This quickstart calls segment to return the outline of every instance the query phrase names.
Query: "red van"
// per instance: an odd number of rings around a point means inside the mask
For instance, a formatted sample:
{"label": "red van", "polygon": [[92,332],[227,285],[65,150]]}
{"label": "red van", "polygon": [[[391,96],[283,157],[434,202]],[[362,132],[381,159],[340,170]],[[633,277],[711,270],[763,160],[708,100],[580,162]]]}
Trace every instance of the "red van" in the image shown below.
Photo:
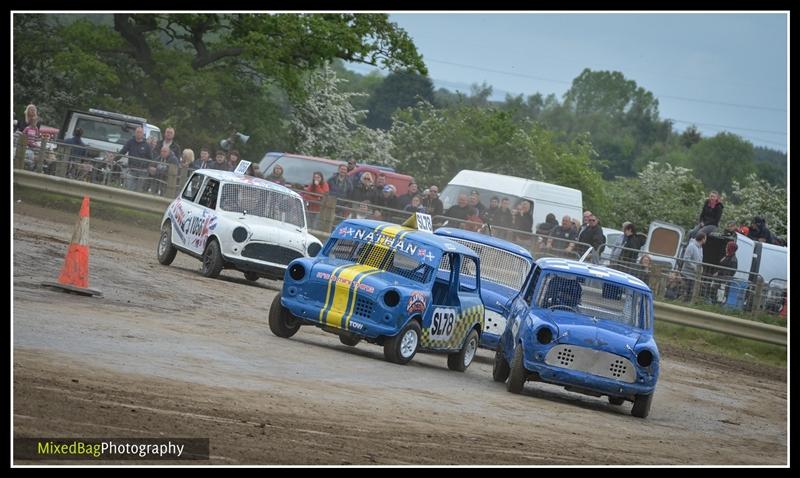
{"label": "red van", "polygon": [[[331,177],[338,172],[338,166],[346,162],[325,158],[306,156],[295,154],[275,152],[268,152],[259,163],[260,171],[266,178],[277,164],[283,167],[283,175],[287,183],[297,188],[301,188],[309,184],[315,171],[321,172],[327,181]],[[397,197],[407,193],[410,182],[414,181],[414,177],[395,172],[393,169],[380,166],[365,164],[358,164],[354,170],[350,171],[349,175],[358,177],[363,171],[370,171],[375,178],[380,172],[385,175],[387,184],[395,185]]]}

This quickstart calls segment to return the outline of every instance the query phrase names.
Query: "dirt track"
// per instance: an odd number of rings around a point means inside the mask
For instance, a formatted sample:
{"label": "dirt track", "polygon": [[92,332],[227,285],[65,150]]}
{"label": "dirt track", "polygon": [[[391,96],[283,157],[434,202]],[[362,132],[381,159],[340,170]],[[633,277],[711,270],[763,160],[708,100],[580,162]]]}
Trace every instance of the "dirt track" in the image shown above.
{"label": "dirt track", "polygon": [[787,464],[787,408],[785,376],[773,370],[739,369],[732,363],[666,349],[651,415],[645,420],[630,417],[630,402],[618,408],[601,399],[575,394],[553,386],[529,382],[522,397],[507,393],[504,386],[491,380],[491,353],[482,350],[466,374],[448,371],[444,356],[418,355],[407,367],[384,362],[381,348],[363,343],[350,349],[332,335],[305,327],[290,341],[272,336],[265,319],[278,282],[248,283],[240,273],[225,271],[218,281],[199,275],[200,262],[180,254],[171,267],[160,266],[154,257],[158,230],[145,230],[126,224],[91,220],[91,286],[103,290],[104,298],[87,298],[43,288],[39,283],[56,279],[77,216],[17,203],[14,216],[14,353],[13,428],[15,436],[210,437],[212,463],[235,464]]}

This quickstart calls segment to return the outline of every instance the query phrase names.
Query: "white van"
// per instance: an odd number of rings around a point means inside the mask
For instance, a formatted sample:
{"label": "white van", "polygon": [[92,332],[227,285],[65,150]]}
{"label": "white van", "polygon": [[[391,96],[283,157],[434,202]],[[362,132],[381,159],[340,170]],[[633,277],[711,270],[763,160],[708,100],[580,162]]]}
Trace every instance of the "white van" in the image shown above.
{"label": "white van", "polygon": [[564,214],[582,221],[582,191],[553,184],[522,178],[492,173],[468,170],[462,170],[445,186],[440,195],[445,211],[450,207],[456,204],[459,194],[464,193],[468,195],[475,189],[480,195],[480,200],[488,209],[490,200],[493,196],[510,198],[512,210],[523,199],[531,201],[533,205],[533,232],[538,224],[545,222],[547,214],[553,213],[559,223]]}
{"label": "white van", "polygon": [[91,148],[101,151],[109,151],[115,153],[122,149],[126,142],[134,136],[137,127],[143,127],[145,139],[154,135],[157,140],[161,140],[161,130],[157,126],[147,123],[147,119],[139,117],[89,108],[88,112],[72,110],[68,111],[59,138],[68,139],[72,137],[76,128],[80,127],[83,131],[82,140]]}

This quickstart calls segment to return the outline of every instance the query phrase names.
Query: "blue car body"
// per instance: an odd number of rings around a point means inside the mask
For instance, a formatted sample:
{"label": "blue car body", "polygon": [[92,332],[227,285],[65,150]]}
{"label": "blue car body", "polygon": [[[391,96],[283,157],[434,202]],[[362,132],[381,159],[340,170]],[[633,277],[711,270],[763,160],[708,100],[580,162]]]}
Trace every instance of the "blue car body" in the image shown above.
{"label": "blue car body", "polygon": [[520,393],[525,380],[541,381],[564,386],[569,390],[596,396],[607,396],[612,404],[618,405],[627,400],[635,403],[631,414],[643,418],[647,416],[659,373],[660,356],[653,334],[653,304],[651,291],[642,281],[630,275],[604,267],[565,259],[548,258],[537,260],[525,287],[512,304],[508,322],[495,361],[494,379],[501,382],[507,376],[509,391]]}
{"label": "blue car body", "polygon": [[397,335],[413,320],[420,324],[419,350],[450,353],[461,351],[472,329],[481,334],[484,321],[484,309],[480,294],[480,259],[473,251],[458,243],[436,235],[389,223],[369,220],[346,220],[334,228],[329,239],[317,257],[297,259],[288,265],[280,300],[281,306],[304,325],[314,325],[338,335],[380,344]]}
{"label": "blue car body", "polygon": [[480,347],[496,351],[500,338],[505,329],[511,302],[519,293],[534,262],[533,258],[528,250],[514,243],[484,234],[455,228],[439,228],[433,233],[460,243],[476,252],[481,258],[481,294],[485,308],[485,326],[480,338]]}

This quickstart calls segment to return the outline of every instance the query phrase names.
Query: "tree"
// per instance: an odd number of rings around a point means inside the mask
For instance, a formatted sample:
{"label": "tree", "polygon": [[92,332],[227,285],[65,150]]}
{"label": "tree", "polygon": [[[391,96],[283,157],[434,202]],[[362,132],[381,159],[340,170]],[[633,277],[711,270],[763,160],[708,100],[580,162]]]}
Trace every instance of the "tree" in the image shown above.
{"label": "tree", "polygon": [[364,94],[340,92],[339,85],[347,81],[339,77],[330,66],[326,65],[320,69],[309,74],[304,84],[307,93],[300,96],[304,99],[296,104],[291,122],[291,130],[297,141],[297,151],[303,154],[346,160],[352,157],[357,160],[393,165],[395,160],[390,153],[392,146],[391,137],[385,133],[367,128],[359,123],[367,112],[355,110],[350,100],[352,96]]}
{"label": "tree", "polygon": [[408,71],[390,73],[375,90],[370,97],[367,105],[368,113],[365,120],[367,126],[374,129],[388,130],[391,126],[393,112],[400,108],[411,107],[421,100],[433,103],[434,96],[433,84],[430,78]]}
{"label": "tree", "polygon": [[689,150],[689,164],[698,179],[700,179],[707,188],[719,191],[729,191],[733,180],[743,181],[749,174],[755,172],[755,167],[753,162],[754,152],[752,144],[731,133],[720,133],[713,137],[703,139]]}
{"label": "tree", "polygon": [[771,184],[767,181],[759,178],[754,174],[750,174],[741,184],[736,180],[732,180],[732,189],[731,200],[726,203],[725,215],[730,219],[749,224],[754,216],[760,216],[766,219],[769,230],[778,235],[787,235],[788,218],[787,211],[788,207],[787,190]]}

